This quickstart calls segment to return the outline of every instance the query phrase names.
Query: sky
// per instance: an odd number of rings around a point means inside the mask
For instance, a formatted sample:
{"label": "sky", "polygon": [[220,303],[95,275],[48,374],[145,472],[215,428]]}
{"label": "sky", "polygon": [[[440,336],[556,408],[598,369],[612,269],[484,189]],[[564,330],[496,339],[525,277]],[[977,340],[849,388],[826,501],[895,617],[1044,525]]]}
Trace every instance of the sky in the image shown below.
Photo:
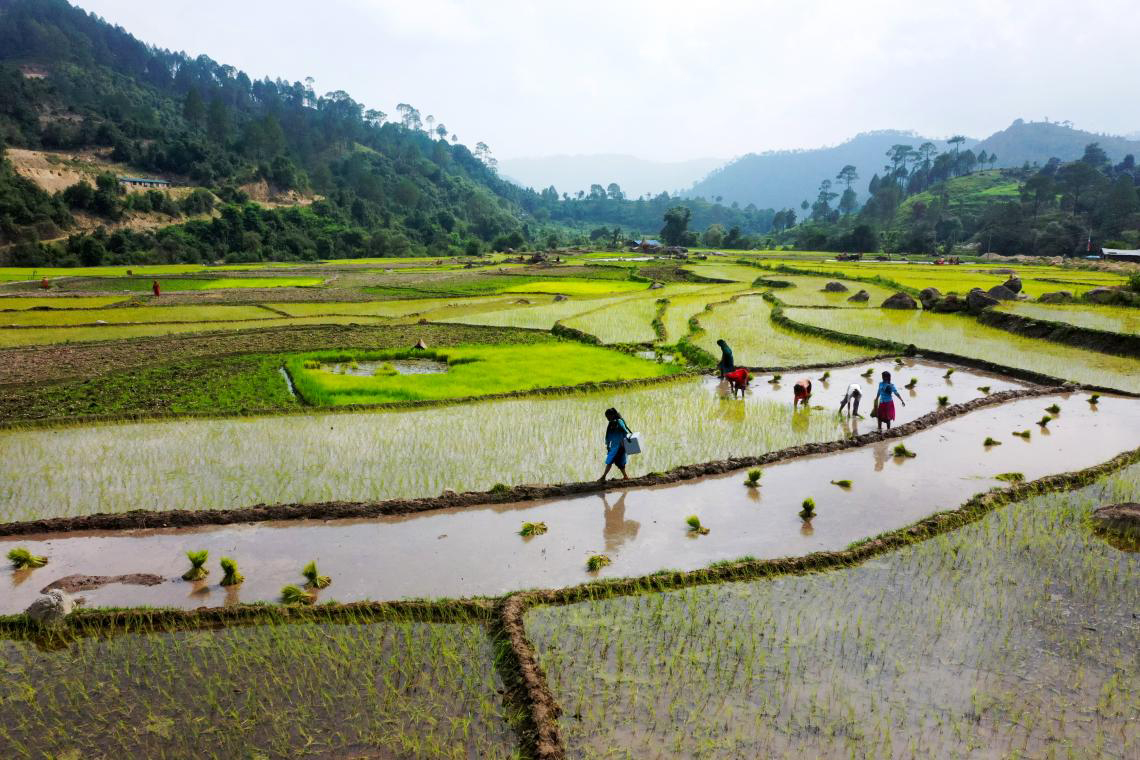
{"label": "sky", "polygon": [[981,139],[1016,119],[1070,121],[1078,128],[1117,135],[1140,131],[1140,98],[1136,98],[1140,45],[1124,43],[1128,30],[1140,29],[1140,3],[1135,0],[967,0],[818,2],[814,0],[593,1],[495,0],[78,0],[79,5],[124,28],[145,42],[234,65],[254,78],[314,79],[318,94],[343,89],[359,102],[396,116],[395,104],[406,101],[444,124],[469,146],[484,140],[499,159],[567,154],[621,153],[659,161],[733,157],[750,152],[834,145],[864,130],[909,129],[934,138],[960,132]]}

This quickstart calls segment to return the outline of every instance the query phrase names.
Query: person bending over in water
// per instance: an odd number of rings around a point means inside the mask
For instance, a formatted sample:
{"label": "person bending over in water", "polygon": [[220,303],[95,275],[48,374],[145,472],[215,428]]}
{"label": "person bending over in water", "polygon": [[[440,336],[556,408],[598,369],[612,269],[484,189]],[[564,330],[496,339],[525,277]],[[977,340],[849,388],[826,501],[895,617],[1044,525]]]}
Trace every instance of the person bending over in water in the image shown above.
{"label": "person bending over in water", "polygon": [[733,395],[735,399],[738,390],[742,398],[750,382],[750,374],[746,368],[739,368],[724,374],[724,379],[729,382]]}
{"label": "person bending over in water", "polygon": [[718,364],[718,370],[722,379],[727,373],[735,371],[733,352],[724,339],[718,339],[717,344],[721,350],[721,358]]}
{"label": "person bending over in water", "polygon": [[806,408],[810,400],[812,389],[812,384],[810,379],[805,378],[796,382],[793,388],[794,399],[793,400],[793,409],[800,405]]}
{"label": "person bending over in water", "polygon": [[885,370],[882,374],[882,380],[878,386],[876,398],[877,403],[874,415],[878,421],[878,429],[881,430],[885,421],[888,431],[891,427],[891,423],[895,418],[895,410],[892,396],[897,397],[900,403],[905,407],[905,402],[891,381],[891,373]]}
{"label": "person bending over in water", "polygon": [[862,391],[857,383],[851,383],[848,387],[839,407],[839,412],[841,416],[847,407],[849,411],[848,417],[860,417],[858,410],[862,395]]}
{"label": "person bending over in water", "polygon": [[598,481],[604,481],[610,471],[612,466],[616,465],[624,478],[629,479],[626,471],[627,457],[625,443],[627,438],[631,433],[625,421],[615,408],[609,408],[604,413],[608,423],[605,435],[605,444],[607,452],[605,460],[605,469]]}

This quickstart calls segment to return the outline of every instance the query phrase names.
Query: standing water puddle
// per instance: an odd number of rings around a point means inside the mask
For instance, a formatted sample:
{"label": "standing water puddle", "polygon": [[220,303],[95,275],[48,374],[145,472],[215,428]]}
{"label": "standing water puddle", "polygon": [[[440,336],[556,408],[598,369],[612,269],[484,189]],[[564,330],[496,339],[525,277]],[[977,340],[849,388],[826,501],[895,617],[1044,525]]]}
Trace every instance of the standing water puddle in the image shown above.
{"label": "standing water puddle", "polygon": [[[768,558],[843,548],[853,541],[904,526],[935,512],[958,507],[973,494],[1005,485],[993,476],[1020,471],[1027,480],[1092,466],[1140,444],[1140,400],[1104,396],[1095,407],[1085,394],[1057,394],[980,410],[913,435],[832,454],[804,458],[766,467],[758,490],[743,486],[744,472],[670,485],[519,504],[499,505],[366,520],[272,522],[234,526],[18,537],[0,541],[0,554],[17,545],[51,558],[45,569],[0,575],[0,612],[22,611],[45,585],[70,574],[156,573],[172,580],[152,587],[113,585],[85,593],[91,605],[169,605],[185,607],[275,599],[282,585],[299,582],[301,566],[313,558],[334,583],[320,596],[341,601],[496,595],[519,589],[571,585],[599,577],[639,576],[663,569],[693,569],[746,555]],[[186,569],[185,550],[209,549],[209,582],[197,585],[175,580]],[[219,587],[218,557],[234,557],[246,577],[244,585],[229,592]],[[585,571],[586,558],[594,553],[606,553],[614,562],[596,576]],[[524,521],[547,523],[549,533],[525,540],[516,533]],[[684,523],[687,515],[696,514],[711,533],[694,537]],[[817,516],[807,525],[797,516],[802,500],[815,500]],[[1037,425],[1044,407],[1056,402],[1062,408],[1045,429]],[[891,450],[901,442],[917,457],[895,458]],[[839,480],[853,481],[850,490],[830,484]],[[987,435],[1002,445],[982,446]],[[1028,440],[1012,435],[1030,429]],[[871,426],[855,421],[858,433]]]}
{"label": "standing water puddle", "polygon": [[322,369],[338,374],[362,377],[397,374],[406,375],[431,374],[440,374],[448,372],[448,365],[444,362],[427,359],[403,359],[401,360],[387,360],[340,362],[322,365]]}

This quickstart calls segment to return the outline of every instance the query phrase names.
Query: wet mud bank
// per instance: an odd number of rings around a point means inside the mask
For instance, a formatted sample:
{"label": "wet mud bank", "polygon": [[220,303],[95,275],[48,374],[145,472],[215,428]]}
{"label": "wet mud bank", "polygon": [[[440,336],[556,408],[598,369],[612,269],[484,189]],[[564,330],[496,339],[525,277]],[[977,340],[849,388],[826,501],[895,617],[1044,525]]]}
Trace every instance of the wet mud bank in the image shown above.
{"label": "wet mud bank", "polygon": [[962,403],[939,408],[887,431],[852,431],[847,438],[835,441],[805,444],[756,456],[737,457],[677,467],[666,472],[604,483],[594,481],[540,485],[518,485],[505,490],[449,493],[434,497],[372,501],[338,501],[266,504],[228,509],[140,510],[0,523],[0,536],[102,530],[116,530],[221,525],[265,521],[313,519],[342,519],[414,514],[428,511],[566,497],[627,488],[666,485],[745,468],[768,465],[801,457],[837,452],[915,433],[979,409],[998,406],[1019,399],[1056,394],[1057,388],[1023,388],[1000,391]]}
{"label": "wet mud bank", "polygon": [[[1086,466],[1134,448],[1140,423],[1140,402],[1103,397],[1096,411],[1082,394],[1020,400],[996,409],[986,409],[900,438],[880,439],[871,445],[784,460],[764,467],[759,487],[747,488],[739,471],[673,483],[554,498],[361,519],[280,521],[231,525],[13,536],[0,542],[0,552],[20,545],[51,560],[47,566],[22,575],[0,573],[0,612],[23,610],[43,585],[63,576],[150,573],[168,580],[149,588],[114,584],[87,592],[91,605],[196,607],[277,600],[282,585],[301,582],[301,566],[313,559],[334,583],[319,593],[320,601],[337,600],[497,597],[529,587],[559,588],[592,579],[639,577],[664,570],[690,572],[745,556],[769,559],[835,551],[959,505],[978,493],[1005,486],[1007,472],[1027,481]],[[208,550],[211,574],[204,582],[182,582],[187,550]],[[217,558],[235,558],[246,579],[239,587],[220,587]],[[1034,427],[1048,401],[1061,407],[1047,429]],[[544,522],[548,533],[527,538],[518,534],[524,522]],[[595,553],[611,557],[611,565],[591,574],[585,563]],[[697,536],[684,522],[693,513],[711,532]],[[798,514],[802,500],[811,497],[817,514],[805,521]],[[916,458],[896,455],[894,445],[901,442]],[[1034,426],[1029,440],[1015,434]],[[1002,444],[985,446],[988,436]]]}

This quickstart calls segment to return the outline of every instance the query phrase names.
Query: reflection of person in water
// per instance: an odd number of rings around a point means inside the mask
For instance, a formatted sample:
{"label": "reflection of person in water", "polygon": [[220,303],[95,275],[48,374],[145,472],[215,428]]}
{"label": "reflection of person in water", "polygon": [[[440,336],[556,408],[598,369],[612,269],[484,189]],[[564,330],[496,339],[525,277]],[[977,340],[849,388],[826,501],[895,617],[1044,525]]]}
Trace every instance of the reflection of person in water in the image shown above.
{"label": "reflection of person in water", "polygon": [[875,463],[874,468],[876,472],[882,471],[888,459],[890,458],[889,443],[883,439],[872,444],[871,448]]}
{"label": "reflection of person in water", "polygon": [[613,551],[617,549],[628,540],[635,538],[640,526],[639,522],[625,519],[625,504],[626,492],[621,492],[615,503],[611,508],[606,494],[602,494],[604,509],[604,528],[603,533],[606,551]]}
{"label": "reflection of person in water", "polygon": [[792,417],[792,430],[798,433],[807,433],[810,421],[810,412],[808,407],[804,406],[798,411],[794,411]]}

